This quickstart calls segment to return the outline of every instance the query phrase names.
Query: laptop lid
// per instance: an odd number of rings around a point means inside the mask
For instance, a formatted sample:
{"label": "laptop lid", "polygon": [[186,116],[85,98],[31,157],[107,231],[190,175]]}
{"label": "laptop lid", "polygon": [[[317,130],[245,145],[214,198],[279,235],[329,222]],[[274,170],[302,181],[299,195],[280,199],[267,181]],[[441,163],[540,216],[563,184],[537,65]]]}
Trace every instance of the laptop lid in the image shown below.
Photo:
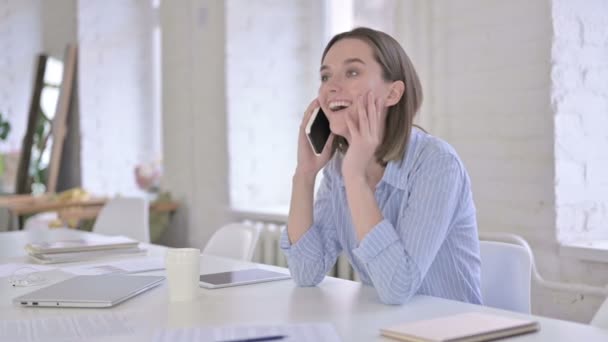
{"label": "laptop lid", "polygon": [[67,307],[111,307],[147,290],[160,284],[164,278],[163,276],[139,276],[116,274],[77,276],[35,291],[29,293],[13,299],[13,303],[20,306]]}

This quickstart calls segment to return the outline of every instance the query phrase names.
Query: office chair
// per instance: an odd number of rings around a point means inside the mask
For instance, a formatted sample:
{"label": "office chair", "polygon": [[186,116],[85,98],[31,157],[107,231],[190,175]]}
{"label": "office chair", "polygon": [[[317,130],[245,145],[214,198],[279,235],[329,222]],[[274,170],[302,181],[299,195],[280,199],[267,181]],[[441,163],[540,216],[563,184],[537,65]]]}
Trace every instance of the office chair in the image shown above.
{"label": "office chair", "polygon": [[98,215],[93,227],[93,232],[108,235],[123,235],[141,242],[150,243],[149,222],[149,206],[147,200],[143,198],[129,197],[116,197],[109,200],[102,208]]}
{"label": "office chair", "polygon": [[480,241],[481,273],[481,289],[484,305],[497,308],[529,314],[531,310],[531,286],[532,260],[530,255],[524,247],[507,243],[492,241]]}
{"label": "office chair", "polygon": [[590,321],[590,325],[605,329],[608,329],[608,298],[606,299],[605,299],[603,303],[595,314],[591,322]]}
{"label": "office chair", "polygon": [[25,220],[23,228],[25,230],[45,230],[50,228],[51,224],[60,219],[56,212],[43,212],[32,215]]}
{"label": "office chair", "polygon": [[259,228],[241,223],[232,223],[224,226],[214,233],[203,250],[202,254],[212,255],[247,261],[251,261],[259,238]]}

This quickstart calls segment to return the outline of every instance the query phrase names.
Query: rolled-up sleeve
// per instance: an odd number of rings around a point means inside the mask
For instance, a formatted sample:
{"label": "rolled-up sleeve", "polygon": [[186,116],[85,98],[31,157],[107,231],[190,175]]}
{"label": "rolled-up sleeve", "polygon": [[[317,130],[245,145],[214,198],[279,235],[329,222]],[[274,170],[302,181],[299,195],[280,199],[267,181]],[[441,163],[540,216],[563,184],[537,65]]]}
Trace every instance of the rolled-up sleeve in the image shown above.
{"label": "rolled-up sleeve", "polygon": [[288,227],[282,232],[280,240],[280,247],[286,256],[291,274],[295,282],[300,286],[313,286],[322,281],[325,275],[334,265],[341,248],[336,235],[336,230],[333,226],[331,211],[332,181],[329,175],[324,171],[324,176],[316,197],[313,210],[313,224],[308,230],[295,244],[291,244],[287,233]]}
{"label": "rolled-up sleeve", "polygon": [[383,220],[372,229],[352,252],[366,268],[382,302],[389,304],[400,304],[409,300],[418,290],[447,235],[457,208],[465,177],[464,169],[458,160],[451,154],[441,154],[428,159],[413,175],[408,199],[401,204],[398,222],[394,225],[387,220]]}

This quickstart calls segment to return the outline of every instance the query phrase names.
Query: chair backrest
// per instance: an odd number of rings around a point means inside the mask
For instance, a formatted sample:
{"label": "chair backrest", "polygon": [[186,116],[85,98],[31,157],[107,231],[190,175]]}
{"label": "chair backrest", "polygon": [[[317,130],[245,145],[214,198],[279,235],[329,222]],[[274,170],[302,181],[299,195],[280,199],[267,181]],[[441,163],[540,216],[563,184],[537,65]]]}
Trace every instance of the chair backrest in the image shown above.
{"label": "chair backrest", "polygon": [[247,261],[251,261],[259,238],[259,228],[239,223],[232,223],[224,226],[214,233],[206,245],[202,253],[205,254],[218,256]]}
{"label": "chair backrest", "polygon": [[518,245],[500,242],[490,241],[480,241],[481,273],[481,288],[484,305],[497,308],[525,313],[529,314],[531,309],[531,271],[532,273],[531,257],[525,248]]}
{"label": "chair backrest", "polygon": [[608,329],[608,298],[606,298],[603,303],[595,314],[590,323],[593,326],[600,327],[598,328]]}
{"label": "chair backrest", "polygon": [[149,210],[147,200],[143,198],[127,197],[115,197],[107,202],[101,210],[98,215],[93,228],[93,232],[108,235],[122,235],[139,241],[148,243],[150,242],[149,223]]}
{"label": "chair backrest", "polygon": [[23,230],[45,230],[50,228],[51,224],[59,219],[57,212],[43,212],[34,214],[26,219],[24,223]]}

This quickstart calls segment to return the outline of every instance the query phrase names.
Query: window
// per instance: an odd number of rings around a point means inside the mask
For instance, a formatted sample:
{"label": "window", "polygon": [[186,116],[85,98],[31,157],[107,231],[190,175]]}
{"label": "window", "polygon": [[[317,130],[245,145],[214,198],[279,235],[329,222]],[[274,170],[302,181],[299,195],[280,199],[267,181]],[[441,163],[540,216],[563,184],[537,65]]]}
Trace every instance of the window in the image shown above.
{"label": "window", "polygon": [[230,165],[230,195],[232,208],[238,210],[286,213],[290,201],[292,176],[296,165],[297,135],[303,112],[317,93],[320,58],[325,44],[333,35],[360,25],[366,25],[385,30],[387,24],[383,18],[393,12],[394,1],[326,0],[320,7],[318,2],[276,0],[267,2],[230,0],[226,2],[227,52],[227,95]]}

